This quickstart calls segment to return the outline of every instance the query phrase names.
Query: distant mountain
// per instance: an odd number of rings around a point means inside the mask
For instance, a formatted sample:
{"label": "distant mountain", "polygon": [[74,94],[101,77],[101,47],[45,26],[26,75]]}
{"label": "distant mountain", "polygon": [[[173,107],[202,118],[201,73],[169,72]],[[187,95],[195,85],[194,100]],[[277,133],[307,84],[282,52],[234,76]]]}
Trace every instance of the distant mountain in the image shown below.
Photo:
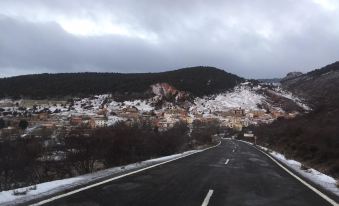
{"label": "distant mountain", "polygon": [[287,73],[286,77],[283,78],[279,81],[285,81],[293,79],[302,75],[304,74],[301,72],[290,72],[288,73]]}
{"label": "distant mountain", "polygon": [[282,87],[307,100],[309,103],[315,107],[326,106],[339,106],[339,61],[319,69],[314,70],[305,74],[301,74],[297,75],[292,78],[285,78],[281,81]]}
{"label": "distant mountain", "polygon": [[270,79],[258,79],[258,81],[265,83],[280,83],[281,79],[282,78],[272,78]]}
{"label": "distant mountain", "polygon": [[141,98],[150,93],[151,85],[159,83],[167,83],[173,86],[178,90],[188,92],[195,96],[203,96],[218,93],[232,88],[239,83],[244,81],[244,79],[235,75],[213,67],[200,67],[202,66],[179,69],[172,71],[156,73],[133,73],[129,74],[113,73],[70,73],[46,74],[26,75],[0,79],[0,98],[9,97],[19,98],[23,97],[36,99],[53,98],[64,98],[68,96],[86,96],[94,94],[103,94],[108,93],[125,98]]}

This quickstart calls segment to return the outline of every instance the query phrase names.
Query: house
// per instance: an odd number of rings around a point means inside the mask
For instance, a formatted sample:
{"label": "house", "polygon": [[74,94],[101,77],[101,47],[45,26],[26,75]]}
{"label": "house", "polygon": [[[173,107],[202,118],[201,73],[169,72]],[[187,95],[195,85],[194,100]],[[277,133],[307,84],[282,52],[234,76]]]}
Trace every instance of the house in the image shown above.
{"label": "house", "polygon": [[82,123],[82,117],[80,116],[71,116],[70,120],[70,124],[74,126],[77,125],[81,125]]}
{"label": "house", "polygon": [[125,108],[124,107],[123,112],[128,113],[137,113],[140,111],[134,106],[129,106]]}
{"label": "house", "polygon": [[192,117],[188,116],[182,119],[188,124],[192,124],[194,120]]}
{"label": "house", "polygon": [[157,128],[158,126],[159,131],[164,131],[168,129],[173,127],[177,121],[178,120],[172,119],[168,119],[163,118],[159,119],[156,123]]}
{"label": "house", "polygon": [[290,119],[292,119],[296,117],[299,113],[297,112],[291,112],[293,113],[288,113],[287,117],[286,115],[285,118]]}
{"label": "house", "polygon": [[97,113],[97,115],[102,115],[106,116],[108,112],[107,108],[102,108],[104,109],[100,109]]}
{"label": "house", "polygon": [[238,109],[234,109],[233,112],[233,116],[240,117],[245,116],[245,110],[240,108]]}
{"label": "house", "polygon": [[90,127],[94,128],[103,127],[107,127],[107,125],[108,121],[106,117],[102,116],[98,116],[91,118],[89,121],[89,123]]}
{"label": "house", "polygon": [[272,111],[271,113],[274,118],[282,117],[286,114],[284,112],[278,111]]}
{"label": "house", "polygon": [[263,110],[255,110],[257,111],[253,111],[253,117],[255,118],[260,117],[264,115],[265,115],[266,112]]}
{"label": "house", "polygon": [[56,127],[56,123],[54,122],[44,122],[46,123],[42,123],[41,126],[45,128],[51,129]]}
{"label": "house", "polygon": [[136,107],[132,106],[128,106],[128,107],[122,109],[122,112],[119,113],[118,116],[121,117],[128,119],[134,119],[134,120],[139,118],[139,111]]}
{"label": "house", "polygon": [[43,112],[38,114],[38,119],[42,121],[46,121],[48,118],[48,113],[47,112]]}
{"label": "house", "polygon": [[236,123],[232,125],[232,128],[237,131],[242,131],[243,127],[243,125],[239,123]]}

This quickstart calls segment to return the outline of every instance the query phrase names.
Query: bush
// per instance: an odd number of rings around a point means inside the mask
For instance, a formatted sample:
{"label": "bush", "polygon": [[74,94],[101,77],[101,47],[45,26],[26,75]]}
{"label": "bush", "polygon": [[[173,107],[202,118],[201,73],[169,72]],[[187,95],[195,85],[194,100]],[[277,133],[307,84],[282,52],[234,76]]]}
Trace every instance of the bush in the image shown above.
{"label": "bush", "polygon": [[311,168],[303,164],[301,164],[300,169],[303,170],[309,170]]}
{"label": "bush", "polygon": [[0,142],[0,179],[0,190],[5,190],[12,189],[12,187],[21,187],[25,185],[34,183],[35,176],[35,172],[39,164],[36,159],[38,158],[41,153],[41,143],[36,139],[19,139],[16,141],[6,141]]}
{"label": "bush", "polygon": [[197,120],[196,119],[193,123],[193,130],[191,135],[192,139],[197,143],[195,144],[202,145],[211,144],[213,140],[212,136],[215,134],[218,134],[220,129],[218,120],[208,121],[210,122],[204,122]]}
{"label": "bush", "polygon": [[296,159],[302,162],[306,162],[318,170],[325,171],[330,175],[335,177],[339,177],[339,168],[338,164],[339,154],[339,109],[326,109],[316,110],[307,114],[301,115],[293,119],[287,119],[276,121],[269,125],[261,125],[254,128],[254,134],[259,137],[258,140],[258,144],[269,144],[271,148],[287,155],[291,158]]}
{"label": "bush", "polygon": [[155,131],[147,125],[138,125],[128,126],[124,123],[120,123],[111,127],[96,129],[91,135],[87,136],[77,134],[73,134],[66,139],[66,146],[68,153],[68,161],[72,163],[77,169],[80,174],[85,173],[92,172],[96,169],[94,164],[98,161],[103,162],[106,167],[116,166],[152,158],[171,154],[182,151],[188,146],[188,141],[189,141],[187,133],[188,129],[186,125],[181,123],[176,124],[173,128],[161,133]]}

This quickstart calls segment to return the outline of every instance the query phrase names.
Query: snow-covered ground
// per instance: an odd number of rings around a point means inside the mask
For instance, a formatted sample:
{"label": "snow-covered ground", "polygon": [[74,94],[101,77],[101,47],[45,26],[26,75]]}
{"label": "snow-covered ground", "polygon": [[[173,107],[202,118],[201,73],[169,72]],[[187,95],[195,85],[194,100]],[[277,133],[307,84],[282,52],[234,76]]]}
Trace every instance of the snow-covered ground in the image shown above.
{"label": "snow-covered ground", "polygon": [[[277,159],[286,165],[292,170],[298,174],[302,176],[308,180],[320,186],[326,190],[338,196],[339,198],[339,189],[336,185],[336,181],[334,178],[320,172],[312,168],[305,170],[301,169],[301,163],[295,160],[288,159],[282,154],[275,151],[272,151],[265,147],[257,145],[258,147],[267,152],[276,159]],[[254,145],[252,143],[240,140],[238,140],[252,145]]]}
{"label": "snow-covered ground", "polygon": [[[281,108],[271,105],[269,97],[264,95],[261,91],[263,87],[262,85],[253,85],[249,82],[245,82],[235,87],[232,91],[221,93],[217,95],[208,96],[201,98],[195,98],[194,102],[190,107],[190,114],[210,114],[216,111],[228,111],[239,108],[243,109],[246,111],[259,111],[263,105],[265,105],[277,111],[283,111]],[[115,120],[124,120],[122,119],[117,119],[113,112],[116,111],[120,111],[125,108],[130,107],[136,107],[141,113],[155,110],[154,104],[158,98],[152,98],[145,100],[139,100],[119,102],[115,101],[111,94],[103,94],[101,95],[97,95],[85,98],[74,98],[74,104],[70,106],[70,103],[64,104],[49,104],[39,105],[35,108],[35,112],[44,111],[50,111],[58,116],[69,117],[72,115],[82,115],[93,116],[104,113],[109,116],[114,116],[111,118],[110,125],[114,124]],[[283,90],[279,87],[274,87],[271,91],[280,96],[290,99],[306,110],[311,110],[308,106],[304,104],[302,100],[288,92]],[[9,106],[4,106],[3,109],[8,112],[15,112],[15,111],[23,113],[25,111],[19,111],[19,108],[13,103],[20,103],[9,99],[1,99],[0,103]],[[164,104],[164,108],[174,106],[171,104]],[[33,112],[33,108],[26,108],[31,112]]]}
{"label": "snow-covered ground", "polygon": [[126,101],[123,103],[127,106],[132,106],[136,107],[139,111],[146,112],[150,112],[148,111],[154,110],[154,107],[151,106],[149,102],[141,100],[136,100],[134,101]]}
{"label": "snow-covered ground", "polygon": [[311,181],[338,196],[339,196],[339,189],[336,185],[336,181],[334,178],[324,174],[312,168],[306,170],[302,170],[301,167],[302,164],[299,162],[294,160],[290,160],[285,157],[285,156],[277,152],[273,151],[273,152],[269,153],[274,157],[290,167],[292,169],[299,174]]}
{"label": "snow-covered ground", "polygon": [[[182,157],[202,151],[203,150],[191,150],[182,153],[148,160],[124,166],[111,168],[93,173],[76,177],[48,182],[37,184],[36,188],[32,187],[18,188],[20,189],[14,190],[4,191],[0,192],[0,205],[13,205],[27,202],[34,199],[46,197],[48,196],[62,191],[71,189],[82,185],[86,185],[90,183],[98,181],[105,178],[108,178],[115,175],[128,173],[128,172],[144,168],[153,165],[178,158]],[[23,195],[13,195],[14,191],[19,192],[28,192]]]}
{"label": "snow-covered ground", "polygon": [[195,110],[199,112],[204,112],[225,111],[237,108],[241,108],[247,110],[260,110],[257,105],[266,102],[266,100],[264,96],[260,94],[255,92],[256,88],[252,88],[246,84],[242,84],[242,85],[235,87],[233,91],[222,93],[213,97],[196,98],[194,102],[195,106],[192,107],[191,110]]}
{"label": "snow-covered ground", "polygon": [[304,101],[292,94],[292,93],[282,89],[281,87],[276,87],[273,91],[278,95],[284,97],[293,101],[299,106],[305,110],[305,111],[309,111],[312,109],[304,103]]}

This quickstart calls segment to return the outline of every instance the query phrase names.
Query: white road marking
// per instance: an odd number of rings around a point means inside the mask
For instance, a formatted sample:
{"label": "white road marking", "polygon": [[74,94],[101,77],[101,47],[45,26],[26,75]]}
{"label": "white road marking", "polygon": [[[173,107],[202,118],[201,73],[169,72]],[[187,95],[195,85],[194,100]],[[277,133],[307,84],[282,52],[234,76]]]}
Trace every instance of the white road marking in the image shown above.
{"label": "white road marking", "polygon": [[235,150],[234,148],[232,152],[235,152]]}
{"label": "white road marking", "polygon": [[210,189],[205,198],[201,206],[207,206],[214,191]]}
{"label": "white road marking", "polygon": [[231,160],[227,159],[225,163],[225,165],[229,163],[228,162]]}
{"label": "white road marking", "polygon": [[314,192],[324,199],[332,205],[335,206],[339,206],[339,204],[335,201],[317,189],[299,177],[292,172],[276,160],[272,157],[266,153],[260,150],[255,147],[253,147],[267,156],[274,162],[288,173],[293,177],[299,181]]}
{"label": "white road marking", "polygon": [[221,140],[217,145],[198,151],[190,154],[173,159],[163,162],[144,168],[128,173],[115,177],[109,179],[90,185],[71,191],[60,195],[49,198],[50,199],[43,200],[37,203],[32,204],[29,206],[39,206],[53,201],[58,199],[72,195],[91,188],[119,179],[127,176],[131,175],[150,169],[167,163],[195,154],[211,149],[217,147],[221,144]]}

